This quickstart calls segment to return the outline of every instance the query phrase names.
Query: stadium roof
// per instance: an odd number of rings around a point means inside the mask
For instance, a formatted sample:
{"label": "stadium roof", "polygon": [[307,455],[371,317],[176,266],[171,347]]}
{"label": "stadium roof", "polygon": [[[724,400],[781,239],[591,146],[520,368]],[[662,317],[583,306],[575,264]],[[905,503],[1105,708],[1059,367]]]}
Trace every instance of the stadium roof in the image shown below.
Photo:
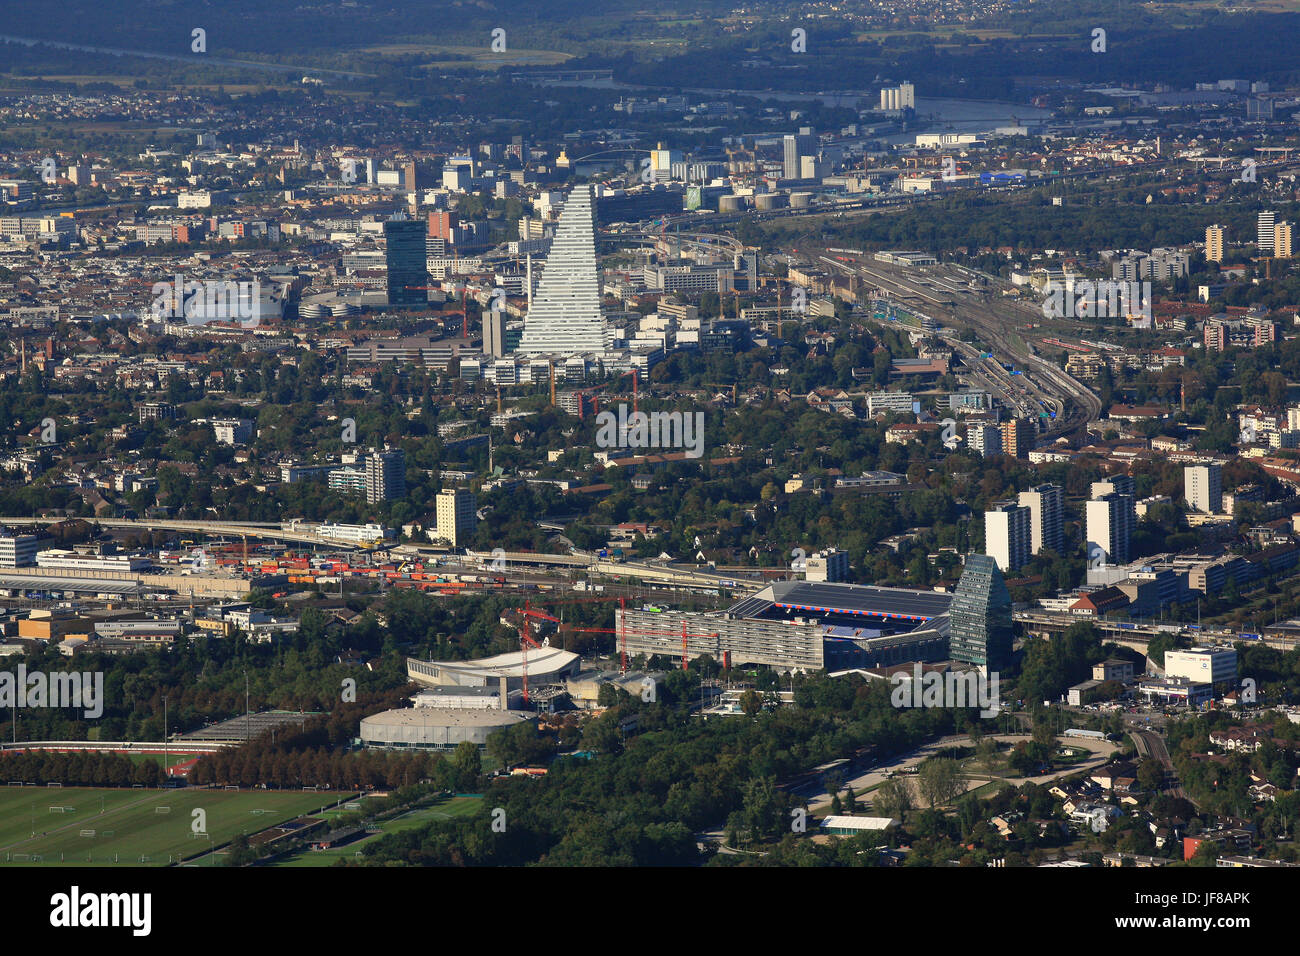
{"label": "stadium roof", "polygon": [[731,615],[749,618],[760,616],[774,608],[818,614],[855,615],[923,624],[948,613],[953,595],[941,592],[837,583],[787,581],[774,583],[743,599],[728,610]]}
{"label": "stadium roof", "polygon": [[[522,652],[510,652],[492,657],[467,661],[437,661],[429,662],[441,670],[449,672],[458,672],[467,676],[484,677],[522,677]],[[563,670],[579,659],[579,654],[547,646],[539,649],[529,649],[527,661],[530,674],[538,676]]]}

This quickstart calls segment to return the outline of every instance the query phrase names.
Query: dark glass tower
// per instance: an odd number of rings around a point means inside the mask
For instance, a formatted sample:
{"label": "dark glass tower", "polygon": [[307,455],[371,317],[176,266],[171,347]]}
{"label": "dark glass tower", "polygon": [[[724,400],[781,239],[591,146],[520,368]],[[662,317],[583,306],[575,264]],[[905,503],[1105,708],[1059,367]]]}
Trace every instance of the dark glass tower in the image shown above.
{"label": "dark glass tower", "polygon": [[389,306],[427,308],[427,291],[428,277],[426,243],[426,222],[422,219],[393,219],[383,222],[386,245],[387,285]]}
{"label": "dark glass tower", "polygon": [[955,590],[949,613],[951,625],[950,636],[950,655],[953,660],[965,662],[994,671],[1000,671],[1010,665],[1013,639],[1011,599],[996,561],[988,555],[972,554],[967,556],[963,572]]}

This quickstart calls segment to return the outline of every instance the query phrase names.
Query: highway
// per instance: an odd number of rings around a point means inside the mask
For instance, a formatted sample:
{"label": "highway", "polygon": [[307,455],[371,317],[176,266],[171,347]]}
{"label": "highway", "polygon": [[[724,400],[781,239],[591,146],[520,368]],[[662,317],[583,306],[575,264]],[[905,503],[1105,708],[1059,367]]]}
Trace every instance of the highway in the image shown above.
{"label": "highway", "polygon": [[[516,565],[578,569],[590,574],[684,587],[756,590],[766,582],[760,576],[748,577],[738,572],[729,573],[677,564],[611,560],[588,552],[557,554],[537,552],[482,552],[466,551],[466,561],[486,566],[499,557],[507,566]],[[444,560],[453,556],[447,548],[411,545],[371,548],[329,537],[293,530],[287,531],[277,524],[254,522],[136,519],[102,519],[85,519],[106,528],[131,528],[148,531],[173,531],[225,537],[249,537],[309,544],[341,551],[384,551],[403,558],[437,557]],[[0,525],[33,526],[54,524],[56,519],[23,517],[0,517]]]}

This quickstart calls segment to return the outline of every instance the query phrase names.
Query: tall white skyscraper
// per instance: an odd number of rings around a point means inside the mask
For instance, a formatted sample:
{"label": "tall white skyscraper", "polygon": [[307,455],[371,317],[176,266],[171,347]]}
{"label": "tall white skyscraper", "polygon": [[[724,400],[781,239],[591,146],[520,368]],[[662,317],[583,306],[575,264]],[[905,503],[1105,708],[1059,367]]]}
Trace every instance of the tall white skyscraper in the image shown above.
{"label": "tall white skyscraper", "polygon": [[1259,213],[1257,219],[1257,244],[1260,250],[1270,252],[1274,250],[1276,230],[1276,215],[1274,211],[1268,210]]}
{"label": "tall white skyscraper", "polygon": [[993,510],[985,512],[985,553],[996,560],[999,570],[1006,574],[1012,574],[1029,561],[1031,543],[1030,510],[1013,503],[1001,503]]}
{"label": "tall white skyscraper", "polygon": [[590,185],[579,185],[572,190],[561,213],[549,255],[526,319],[519,352],[569,354],[604,351],[610,342],[601,310],[601,293],[594,238],[594,199]]}
{"label": "tall white skyscraper", "polygon": [[1185,467],[1185,498],[1189,505],[1198,511],[1209,514],[1219,513],[1222,509],[1222,491],[1221,466],[1216,463],[1206,465],[1190,466]]}
{"label": "tall white skyscraper", "polygon": [[1059,485],[1043,484],[1021,492],[1018,497],[1019,504],[1030,511],[1031,553],[1036,555],[1045,548],[1053,550],[1059,554],[1062,550],[1063,526],[1063,490]]}
{"label": "tall white skyscraper", "polygon": [[1130,543],[1134,522],[1135,503],[1131,495],[1109,493],[1087,502],[1085,507],[1086,529],[1086,553],[1091,567],[1098,558],[1104,564],[1124,563],[1130,559]]}

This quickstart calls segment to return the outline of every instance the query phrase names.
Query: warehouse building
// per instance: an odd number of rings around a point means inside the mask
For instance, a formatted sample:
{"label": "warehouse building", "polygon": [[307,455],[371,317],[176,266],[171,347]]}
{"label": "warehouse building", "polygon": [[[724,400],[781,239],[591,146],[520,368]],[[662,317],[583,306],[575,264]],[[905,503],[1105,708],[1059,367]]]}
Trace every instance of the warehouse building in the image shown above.
{"label": "warehouse building", "polygon": [[475,708],[421,707],[389,710],[363,718],[360,727],[360,743],[367,748],[388,749],[452,750],[467,741],[483,748],[490,733],[533,719],[528,715],[520,712]]}

